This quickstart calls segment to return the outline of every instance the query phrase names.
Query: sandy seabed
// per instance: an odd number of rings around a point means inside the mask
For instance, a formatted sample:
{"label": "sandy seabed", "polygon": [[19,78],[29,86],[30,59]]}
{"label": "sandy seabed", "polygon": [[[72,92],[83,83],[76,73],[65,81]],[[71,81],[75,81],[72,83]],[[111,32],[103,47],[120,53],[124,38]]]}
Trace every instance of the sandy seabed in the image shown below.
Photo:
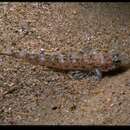
{"label": "sandy seabed", "polygon": [[[45,71],[42,66],[35,66],[28,63],[24,63],[18,59],[10,58],[12,57],[1,56],[0,59],[0,124],[23,124],[50,125],[54,124],[65,125],[94,125],[130,125],[130,71],[129,69],[123,72],[113,75],[107,75],[100,81],[85,79],[77,80],[69,78],[66,74],[52,71],[53,70]],[[41,48],[49,50],[58,49],[62,51],[68,51],[81,49],[85,49],[89,50],[94,49],[116,50],[130,54],[130,3],[72,3],[29,3],[18,3],[8,2],[0,4],[0,50],[5,51],[11,48],[18,50],[26,49],[29,51],[37,52]]]}

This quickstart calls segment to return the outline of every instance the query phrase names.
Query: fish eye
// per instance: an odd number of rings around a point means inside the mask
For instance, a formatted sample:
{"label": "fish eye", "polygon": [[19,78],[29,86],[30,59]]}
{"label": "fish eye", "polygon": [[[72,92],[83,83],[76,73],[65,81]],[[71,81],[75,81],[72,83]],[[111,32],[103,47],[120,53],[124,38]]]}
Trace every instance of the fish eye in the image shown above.
{"label": "fish eye", "polygon": [[121,62],[119,55],[120,54],[113,54],[112,59],[112,60],[115,65],[119,65]]}

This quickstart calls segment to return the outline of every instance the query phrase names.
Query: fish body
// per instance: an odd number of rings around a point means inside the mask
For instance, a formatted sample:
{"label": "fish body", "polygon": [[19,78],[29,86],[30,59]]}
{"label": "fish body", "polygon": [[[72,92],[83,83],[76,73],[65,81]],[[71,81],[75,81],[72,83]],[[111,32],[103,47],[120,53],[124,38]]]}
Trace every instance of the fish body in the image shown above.
{"label": "fish body", "polygon": [[101,51],[95,52],[97,51],[90,51],[89,53],[77,52],[58,52],[50,52],[44,50],[44,49],[40,49],[42,50],[38,53],[29,53],[25,51],[17,52],[13,52],[13,51],[9,53],[0,53],[0,55],[4,55],[9,56],[16,58],[21,59],[25,61],[29,62],[35,65],[38,65],[45,66],[48,68],[55,69],[53,70],[71,71],[90,71],[95,69],[98,74],[100,73],[98,72],[107,72],[111,70],[115,69],[120,66],[121,61],[118,54],[114,54],[109,52]]}

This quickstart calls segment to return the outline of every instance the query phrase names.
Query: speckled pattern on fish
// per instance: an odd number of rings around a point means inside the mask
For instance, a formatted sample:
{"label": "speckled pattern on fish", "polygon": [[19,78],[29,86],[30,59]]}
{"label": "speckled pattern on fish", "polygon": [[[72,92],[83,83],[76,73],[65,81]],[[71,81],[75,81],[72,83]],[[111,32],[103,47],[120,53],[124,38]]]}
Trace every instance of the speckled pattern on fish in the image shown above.
{"label": "speckled pattern on fish", "polygon": [[53,70],[71,71],[83,71],[90,70],[88,71],[96,70],[97,75],[102,75],[99,73],[103,72],[107,72],[114,69],[118,68],[121,62],[121,59],[119,58],[119,54],[102,51],[90,51],[89,53],[81,52],[82,51],[76,52],[63,53],[59,51],[54,52],[50,52],[46,51],[42,48],[38,54],[34,53],[29,53],[25,51],[17,52],[12,52],[14,51],[4,53],[0,53],[0,55],[4,55],[11,56],[17,58],[22,59],[33,64],[35,64],[45,66],[48,68],[55,69]]}

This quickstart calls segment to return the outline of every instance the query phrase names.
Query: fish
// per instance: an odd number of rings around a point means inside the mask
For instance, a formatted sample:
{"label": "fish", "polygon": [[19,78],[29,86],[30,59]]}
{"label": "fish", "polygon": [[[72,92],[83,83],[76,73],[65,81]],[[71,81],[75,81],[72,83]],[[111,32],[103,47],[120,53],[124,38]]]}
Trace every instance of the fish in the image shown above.
{"label": "fish", "polygon": [[14,51],[6,52],[0,52],[0,55],[8,56],[23,60],[24,61],[31,63],[31,64],[44,66],[50,69],[61,71],[79,72],[92,71],[94,70],[96,72],[98,79],[101,79],[102,77],[102,72],[108,72],[115,69],[119,68],[122,64],[122,61],[121,56],[119,53],[106,51],[92,51],[85,53],[86,52],[76,51],[78,52],[72,51],[71,52],[51,51],[46,50],[43,48],[42,47],[38,53],[30,53],[26,51],[23,50],[19,52]]}

